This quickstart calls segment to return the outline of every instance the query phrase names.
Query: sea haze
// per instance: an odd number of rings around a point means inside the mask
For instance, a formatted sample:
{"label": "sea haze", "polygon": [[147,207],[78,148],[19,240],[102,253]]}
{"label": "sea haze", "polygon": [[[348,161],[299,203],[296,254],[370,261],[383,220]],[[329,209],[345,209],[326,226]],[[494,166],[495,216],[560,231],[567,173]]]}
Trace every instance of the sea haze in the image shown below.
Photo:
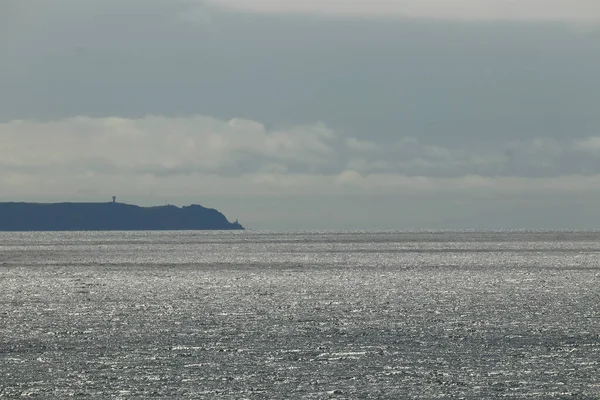
{"label": "sea haze", "polygon": [[79,395],[89,398],[164,398],[189,397],[217,399],[322,398],[543,398],[598,398],[600,394],[600,263],[600,232],[247,232],[0,233],[0,397],[39,396],[45,398]]}

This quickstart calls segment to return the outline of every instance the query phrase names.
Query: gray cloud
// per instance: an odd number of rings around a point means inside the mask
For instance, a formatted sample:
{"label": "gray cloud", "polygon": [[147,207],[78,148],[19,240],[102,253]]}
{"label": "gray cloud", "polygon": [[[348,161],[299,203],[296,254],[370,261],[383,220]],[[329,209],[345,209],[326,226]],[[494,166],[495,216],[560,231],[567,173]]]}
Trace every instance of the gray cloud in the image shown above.
{"label": "gray cloud", "polygon": [[[593,187],[600,171],[599,137],[560,143],[539,139],[470,151],[460,147],[452,148],[423,144],[414,138],[405,137],[386,147],[340,135],[321,123],[274,130],[269,130],[260,122],[240,119],[224,120],[201,116],[180,117],[148,116],[140,119],[78,117],[54,121],[40,122],[19,120],[0,124],[0,167],[5,195],[24,189],[41,192],[39,181],[44,186],[53,182],[65,192],[74,193],[85,178],[85,190],[106,186],[109,181],[161,182],[174,192],[186,191],[188,177],[210,181],[215,194],[223,194],[218,179],[224,179],[227,194],[236,186],[241,195],[246,190],[248,195],[271,194],[288,190],[314,194],[354,192],[363,190],[373,194],[405,190],[425,191],[488,190],[501,192],[563,190],[588,190]],[[211,192],[203,185],[203,192]]]}
{"label": "gray cloud", "polygon": [[551,24],[526,23],[468,24],[444,22],[318,19],[286,15],[253,15],[219,12],[208,6],[200,9],[210,26],[184,23],[179,19],[196,9],[185,3],[131,0],[90,3],[61,0],[58,7],[44,7],[32,17],[13,18],[34,23],[13,24],[2,45],[3,62],[0,68],[0,120],[72,117],[76,115],[139,117],[149,114],[180,116],[195,114],[210,115],[223,119],[240,118],[262,121],[267,127],[300,125],[318,121],[358,139],[390,144],[402,137],[415,137],[424,142],[447,146],[469,143],[530,139],[537,137],[563,138],[595,136],[600,130],[600,116],[595,107],[600,101],[600,84],[596,72],[600,67],[600,44],[597,35],[582,36]]}
{"label": "gray cloud", "polygon": [[522,0],[518,1],[496,0],[456,0],[451,2],[442,0],[408,0],[400,1],[378,0],[268,0],[208,0],[221,7],[228,7],[239,10],[247,11],[273,13],[297,13],[320,14],[344,16],[396,16],[418,18],[451,19],[462,20],[539,20],[587,22],[600,20],[600,6],[593,0]]}
{"label": "gray cloud", "polygon": [[14,121],[0,125],[0,151],[4,165],[51,168],[66,166],[78,170],[84,167],[96,172],[114,171],[114,168],[141,173],[155,173],[218,172],[232,168],[239,168],[237,172],[242,173],[241,167],[249,161],[258,160],[262,163],[284,163],[291,166],[298,164],[310,169],[329,162],[334,150],[331,144],[336,135],[322,124],[293,127],[284,131],[267,131],[263,125],[254,121],[235,119],[224,121],[209,117],[169,118],[157,116],[149,116],[141,119],[78,117],[48,122]]}

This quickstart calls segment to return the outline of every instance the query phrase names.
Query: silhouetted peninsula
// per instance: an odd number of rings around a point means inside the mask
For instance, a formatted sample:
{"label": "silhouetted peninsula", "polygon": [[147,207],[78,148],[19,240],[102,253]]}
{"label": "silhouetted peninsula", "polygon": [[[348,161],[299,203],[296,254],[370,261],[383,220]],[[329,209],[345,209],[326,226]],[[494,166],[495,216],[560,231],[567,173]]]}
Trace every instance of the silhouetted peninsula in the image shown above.
{"label": "silhouetted peninsula", "polygon": [[99,203],[32,203],[16,202],[0,203],[0,231],[90,231],[129,230],[243,230],[244,228],[237,221],[230,223],[220,211],[196,205],[185,206],[181,208],[170,205],[150,207],[143,207],[115,202],[113,198],[113,202]]}

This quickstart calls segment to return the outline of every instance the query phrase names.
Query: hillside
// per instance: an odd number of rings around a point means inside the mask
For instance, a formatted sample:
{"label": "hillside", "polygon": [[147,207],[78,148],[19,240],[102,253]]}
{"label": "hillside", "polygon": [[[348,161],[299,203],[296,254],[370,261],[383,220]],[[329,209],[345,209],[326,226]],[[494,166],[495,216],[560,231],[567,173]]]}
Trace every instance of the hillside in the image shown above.
{"label": "hillside", "polygon": [[195,205],[180,207],[170,206],[143,207],[121,203],[112,202],[108,203],[37,203],[12,202],[8,203],[0,203],[0,231],[97,231],[120,230],[239,230],[244,229],[237,221],[233,223],[229,222],[225,216],[217,210]]}

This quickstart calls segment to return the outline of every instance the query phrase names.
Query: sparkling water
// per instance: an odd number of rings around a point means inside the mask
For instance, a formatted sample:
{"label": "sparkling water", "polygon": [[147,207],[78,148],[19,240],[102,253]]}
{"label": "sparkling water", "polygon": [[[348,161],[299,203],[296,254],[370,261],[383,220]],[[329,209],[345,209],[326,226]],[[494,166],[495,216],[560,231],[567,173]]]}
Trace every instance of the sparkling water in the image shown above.
{"label": "sparkling water", "polygon": [[245,232],[138,232],[0,233],[0,397],[168,398],[192,397],[212,399],[353,398],[367,399],[436,398],[600,398],[600,232]]}

